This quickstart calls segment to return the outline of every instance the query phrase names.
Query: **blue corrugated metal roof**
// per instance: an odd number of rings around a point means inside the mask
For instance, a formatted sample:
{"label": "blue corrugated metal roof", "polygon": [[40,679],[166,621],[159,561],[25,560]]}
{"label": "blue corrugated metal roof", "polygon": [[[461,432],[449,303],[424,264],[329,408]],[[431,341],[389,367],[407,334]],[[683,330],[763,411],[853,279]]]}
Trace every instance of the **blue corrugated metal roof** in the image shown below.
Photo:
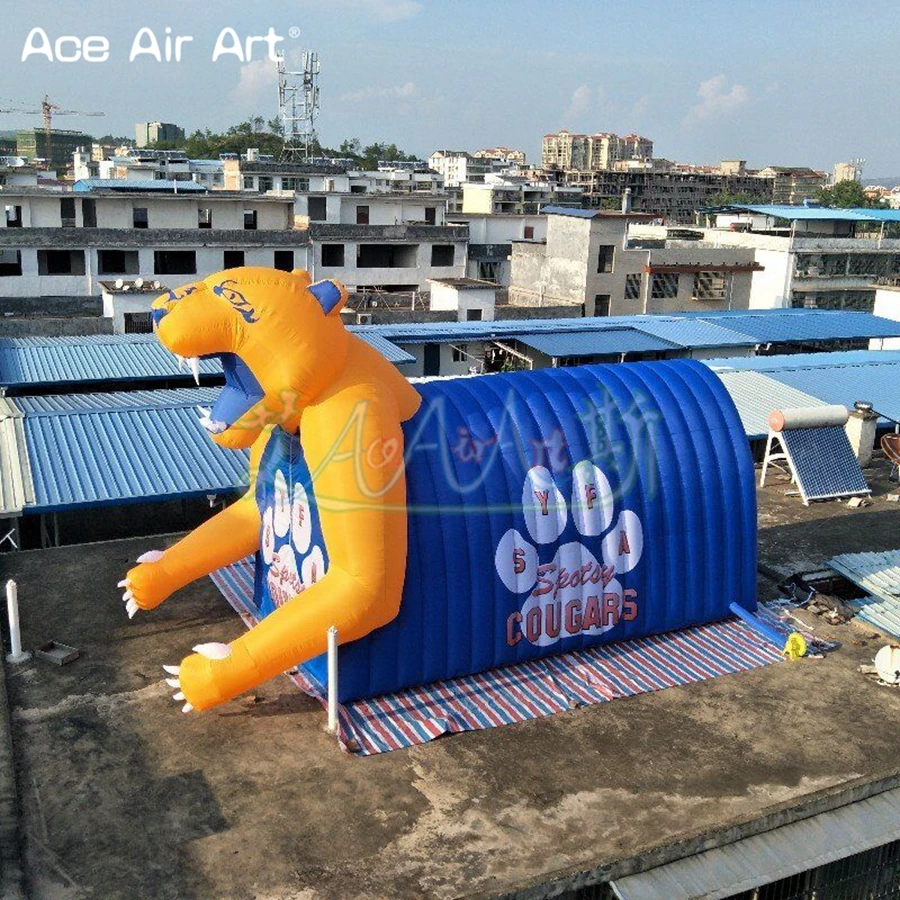
{"label": "blue corrugated metal roof", "polygon": [[[0,386],[16,387],[42,385],[55,385],[109,381],[125,381],[181,378],[190,382],[191,376],[187,369],[179,372],[175,357],[161,345],[154,335],[102,335],[52,338],[0,338]],[[392,362],[402,364],[414,361],[414,357],[392,344],[389,339],[376,333],[365,333],[359,335]],[[216,360],[201,360],[200,373],[211,376],[221,375],[221,367]]]}
{"label": "blue corrugated metal roof", "polygon": [[852,409],[855,402],[861,400],[870,402],[882,417],[900,423],[900,351],[851,351],[817,354],[786,355],[740,359],[716,359],[704,361],[721,376],[730,370],[735,372],[758,371],[780,383],[813,396],[828,404],[840,404]]}
{"label": "blue corrugated metal roof", "polygon": [[[42,338],[38,339],[16,338],[0,339],[0,385],[9,386],[69,384],[105,381],[125,381],[155,379],[192,379],[187,369],[179,372],[174,355],[164,348],[153,334],[133,336],[90,336],[66,338]],[[221,367],[216,360],[201,360],[200,370],[203,375],[221,375]]]}
{"label": "blue corrugated metal roof", "polygon": [[168,407],[159,409],[124,409],[34,413],[25,416],[25,435],[34,481],[35,499],[25,512],[38,513],[83,507],[230,492],[246,484],[248,453],[222,449],[213,443],[199,423],[197,411],[187,407]]}
{"label": "blue corrugated metal roof", "polygon": [[864,312],[836,310],[794,310],[782,315],[772,315],[772,311],[736,312],[720,316],[704,316],[702,320],[716,323],[754,338],[756,343],[763,343],[862,338],[871,338],[900,336],[900,323]]}
{"label": "blue corrugated metal roof", "polygon": [[553,357],[589,357],[618,354],[630,352],[647,352],[673,350],[679,349],[676,345],[638,330],[629,328],[585,332],[541,333],[518,335],[516,340],[527,346]]}
{"label": "blue corrugated metal roof", "polygon": [[748,211],[763,215],[789,220],[871,221],[900,221],[900,210],[891,210],[860,208],[850,208],[810,207],[774,204],[753,205],[745,204],[736,204],[722,211]]}
{"label": "blue corrugated metal roof", "polygon": [[180,389],[160,389],[149,391],[98,392],[94,393],[26,396],[6,398],[22,412],[28,414],[66,412],[73,411],[143,409],[165,407],[180,407],[195,408],[199,405],[211,406],[220,394],[220,387],[195,387]]}
{"label": "blue corrugated metal roof", "polygon": [[600,210],[567,207],[555,205],[546,205],[541,208],[541,213],[546,214],[564,215],[574,217],[588,219],[593,218],[599,214]]}
{"label": "blue corrugated metal roof", "polygon": [[706,359],[704,363],[719,372],[728,371],[751,370],[761,372],[772,372],[842,365],[869,365],[875,363],[900,363],[900,350],[857,350],[853,351],[831,351],[763,356]]}
{"label": "blue corrugated metal roof", "polygon": [[652,316],[636,317],[635,327],[646,333],[687,348],[755,346],[758,340],[736,330],[701,319],[665,319],[656,322]]}
{"label": "blue corrugated metal roof", "polygon": [[204,186],[191,181],[164,179],[115,179],[89,178],[76,181],[73,186],[73,192],[89,192],[93,190],[106,190],[152,192],[181,193],[205,193],[209,190]]}

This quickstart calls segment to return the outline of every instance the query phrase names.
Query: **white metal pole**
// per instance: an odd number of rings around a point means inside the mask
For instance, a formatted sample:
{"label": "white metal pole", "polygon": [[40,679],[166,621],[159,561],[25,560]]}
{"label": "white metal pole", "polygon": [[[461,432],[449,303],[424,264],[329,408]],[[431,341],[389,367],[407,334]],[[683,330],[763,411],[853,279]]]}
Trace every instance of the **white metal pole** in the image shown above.
{"label": "white metal pole", "polygon": [[327,730],[335,735],[338,731],[337,711],[338,701],[338,668],[337,664],[338,632],[336,626],[330,626],[327,633],[328,642],[327,647],[327,672],[328,686],[327,709]]}
{"label": "white metal pole", "polygon": [[14,664],[23,662],[31,658],[31,653],[22,649],[17,594],[17,583],[11,579],[6,584],[7,607],[10,635],[10,651],[6,657],[7,662]]}

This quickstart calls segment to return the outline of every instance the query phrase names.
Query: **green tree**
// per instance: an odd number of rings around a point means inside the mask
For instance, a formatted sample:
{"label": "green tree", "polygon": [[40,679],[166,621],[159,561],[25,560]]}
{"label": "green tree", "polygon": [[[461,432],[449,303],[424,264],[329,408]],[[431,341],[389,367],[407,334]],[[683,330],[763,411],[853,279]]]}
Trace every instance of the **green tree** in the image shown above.
{"label": "green tree", "polygon": [[873,200],[867,197],[861,184],[855,180],[844,180],[829,188],[818,188],[814,198],[825,206],[836,208],[884,208],[884,203],[879,200]]}
{"label": "green tree", "polygon": [[708,198],[705,205],[712,206],[749,205],[767,204],[771,199],[760,193],[746,191],[734,192],[723,191],[712,195]]}

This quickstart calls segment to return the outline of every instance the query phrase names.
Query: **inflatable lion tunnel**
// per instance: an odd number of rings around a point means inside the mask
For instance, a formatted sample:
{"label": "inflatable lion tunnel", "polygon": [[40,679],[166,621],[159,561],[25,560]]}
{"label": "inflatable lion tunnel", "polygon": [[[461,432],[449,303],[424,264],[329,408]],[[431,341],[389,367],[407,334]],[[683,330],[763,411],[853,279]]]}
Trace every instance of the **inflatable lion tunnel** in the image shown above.
{"label": "inflatable lion tunnel", "polygon": [[336,282],[312,283],[307,273],[237,268],[167,294],[155,301],[153,315],[161,342],[179,356],[220,359],[226,386],[201,423],[213,441],[227,447],[251,447],[251,480],[249,493],[165,551],[145,555],[122,583],[129,615],[151,609],[188,582],[254,553],[257,625],[230,644],[201,645],[178,666],[167,667],[186,710],[209,708],[299,664],[324,684],[326,633],[334,625],[341,641],[339,699],[359,698],[578,649],[726,618],[733,601],[752,611],[756,604],[756,512],[752,459],[735,407],[717,376],[693,360],[586,366],[427,382],[414,387],[368,344],[346,330],[339,316],[346,294]]}

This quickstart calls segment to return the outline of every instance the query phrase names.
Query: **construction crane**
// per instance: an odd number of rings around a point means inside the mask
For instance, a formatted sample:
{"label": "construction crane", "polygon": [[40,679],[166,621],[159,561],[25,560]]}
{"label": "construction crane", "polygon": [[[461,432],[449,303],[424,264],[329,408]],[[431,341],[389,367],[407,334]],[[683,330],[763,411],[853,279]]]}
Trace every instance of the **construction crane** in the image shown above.
{"label": "construction crane", "polygon": [[[88,112],[65,109],[50,100],[49,95],[44,95],[40,109],[30,109],[21,105],[11,108],[0,108],[0,113],[31,115],[41,115],[43,119],[44,137],[44,154],[49,164],[52,154],[52,119],[54,115],[72,115],[90,117],[106,116],[104,112]],[[6,102],[19,104],[19,101],[1,101]]]}

